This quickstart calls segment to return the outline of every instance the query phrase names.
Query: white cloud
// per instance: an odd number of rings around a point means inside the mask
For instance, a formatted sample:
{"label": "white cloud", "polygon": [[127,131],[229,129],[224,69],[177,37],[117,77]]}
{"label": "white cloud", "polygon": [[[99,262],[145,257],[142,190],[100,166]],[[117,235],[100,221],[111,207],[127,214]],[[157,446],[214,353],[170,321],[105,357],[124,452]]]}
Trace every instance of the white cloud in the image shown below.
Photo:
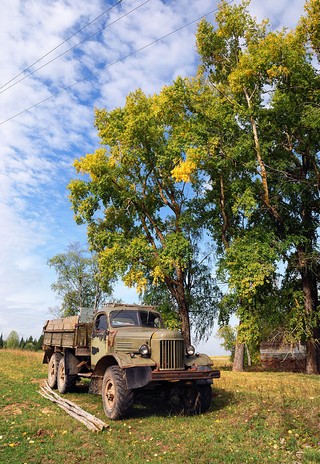
{"label": "white cloud", "polygon": [[296,26],[297,20],[304,12],[303,8],[304,4],[304,0],[264,0],[263,2],[260,0],[251,0],[250,12],[260,21],[270,18],[270,23],[273,29],[280,29],[283,27],[292,28]]}

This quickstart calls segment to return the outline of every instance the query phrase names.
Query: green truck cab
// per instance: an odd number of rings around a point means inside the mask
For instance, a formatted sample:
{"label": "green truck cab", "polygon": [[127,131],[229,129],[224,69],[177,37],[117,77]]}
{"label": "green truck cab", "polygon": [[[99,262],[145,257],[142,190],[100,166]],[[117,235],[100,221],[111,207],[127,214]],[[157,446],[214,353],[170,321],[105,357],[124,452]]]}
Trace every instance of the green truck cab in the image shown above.
{"label": "green truck cab", "polygon": [[82,315],[47,321],[44,327],[44,363],[48,363],[48,383],[51,388],[57,388],[61,394],[71,390],[80,377],[90,378],[89,393],[101,394],[105,413],[111,419],[119,419],[125,416],[134,399],[134,392],[159,388],[169,397],[175,395],[179,398],[184,411],[189,413],[204,412],[209,409],[212,398],[212,379],[220,377],[220,371],[212,368],[212,362],[207,355],[196,353],[192,346],[186,348],[181,332],[165,329],[160,315],[152,306],[112,304],[97,312],[91,320]]}

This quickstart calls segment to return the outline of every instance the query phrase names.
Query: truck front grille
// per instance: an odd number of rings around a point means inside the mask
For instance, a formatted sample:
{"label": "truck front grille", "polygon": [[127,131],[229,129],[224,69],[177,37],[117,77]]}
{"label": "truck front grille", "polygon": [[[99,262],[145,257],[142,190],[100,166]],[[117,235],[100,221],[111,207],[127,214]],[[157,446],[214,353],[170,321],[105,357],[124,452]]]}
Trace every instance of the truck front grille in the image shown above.
{"label": "truck front grille", "polygon": [[160,340],[160,369],[167,370],[184,369],[184,340]]}

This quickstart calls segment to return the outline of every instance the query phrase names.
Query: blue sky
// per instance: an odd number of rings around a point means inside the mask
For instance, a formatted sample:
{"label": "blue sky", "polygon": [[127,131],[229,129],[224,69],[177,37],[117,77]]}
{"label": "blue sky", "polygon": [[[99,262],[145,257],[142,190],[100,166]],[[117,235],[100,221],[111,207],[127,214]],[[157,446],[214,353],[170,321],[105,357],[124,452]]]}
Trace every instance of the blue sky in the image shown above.
{"label": "blue sky", "polygon": [[[216,0],[126,0],[109,2],[105,0],[90,2],[86,0],[2,0],[0,6],[0,102],[0,221],[0,332],[6,337],[11,330],[16,330],[20,336],[40,336],[45,320],[51,317],[48,308],[60,304],[50,287],[56,276],[47,265],[47,259],[65,250],[70,242],[86,243],[86,229],[75,224],[69,202],[66,186],[75,175],[73,160],[95,150],[99,144],[94,127],[94,107],[111,109],[124,104],[126,95],[139,87],[147,93],[157,92],[179,75],[186,76],[194,74],[197,64],[197,55],[195,51],[195,23],[136,53],[130,54],[215,9],[217,4]],[[304,0],[252,0],[250,10],[259,20],[269,17],[273,28],[294,27],[303,12]],[[113,295],[128,303],[137,302],[138,298],[134,290],[126,288],[119,282]],[[209,354],[222,353],[214,331],[209,342],[198,346]],[[84,29],[14,80],[10,80],[82,28]],[[85,26],[112,6],[116,5],[89,26]],[[76,46],[90,35],[91,38]]]}

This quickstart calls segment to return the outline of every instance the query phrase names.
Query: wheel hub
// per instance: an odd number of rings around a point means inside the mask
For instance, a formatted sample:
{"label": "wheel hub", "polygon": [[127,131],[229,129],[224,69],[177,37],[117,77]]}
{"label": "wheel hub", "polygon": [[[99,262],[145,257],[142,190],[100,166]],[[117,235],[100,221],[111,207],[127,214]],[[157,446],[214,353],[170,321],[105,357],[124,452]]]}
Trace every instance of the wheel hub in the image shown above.
{"label": "wheel hub", "polygon": [[112,406],[114,401],[115,394],[114,387],[113,383],[109,382],[107,385],[106,392],[106,397],[109,405]]}

